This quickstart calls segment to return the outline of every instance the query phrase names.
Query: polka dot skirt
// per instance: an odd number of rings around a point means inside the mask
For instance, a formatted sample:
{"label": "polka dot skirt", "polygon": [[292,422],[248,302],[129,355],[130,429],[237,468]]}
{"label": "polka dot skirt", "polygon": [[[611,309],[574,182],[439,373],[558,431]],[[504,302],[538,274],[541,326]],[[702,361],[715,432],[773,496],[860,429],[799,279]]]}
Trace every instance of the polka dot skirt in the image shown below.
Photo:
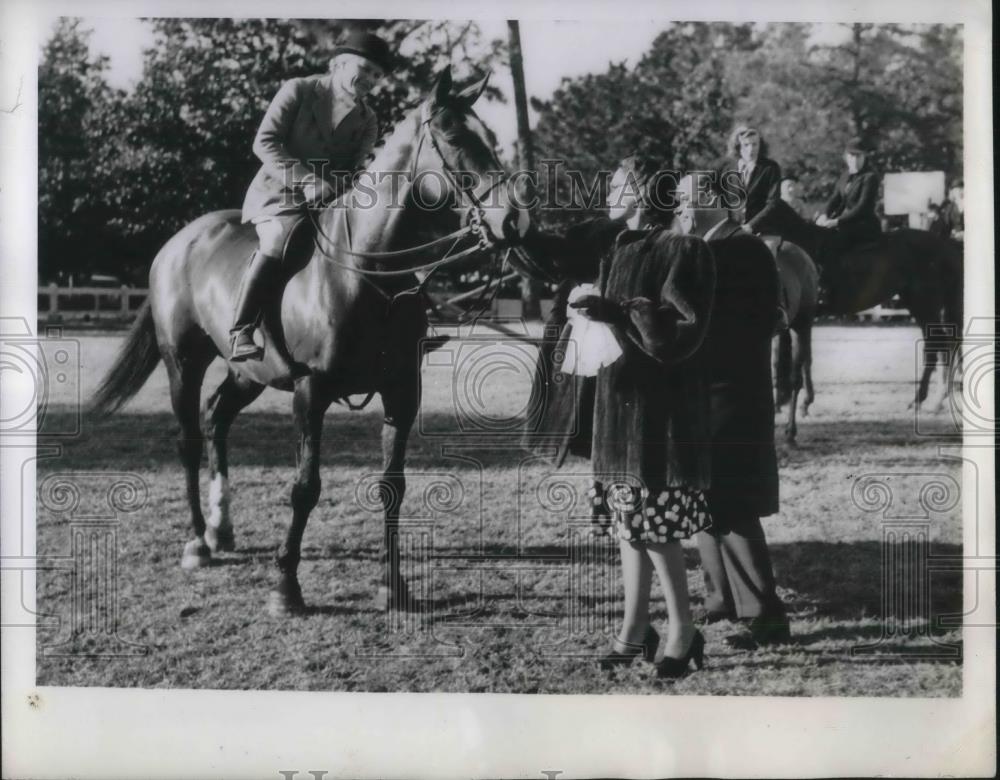
{"label": "polka dot skirt", "polygon": [[636,542],[669,542],[682,540],[711,527],[712,521],[703,490],[684,487],[670,487],[652,491],[621,483],[612,483],[605,488],[602,483],[596,482],[590,492],[593,508],[592,519],[595,533],[609,535],[615,538]]}

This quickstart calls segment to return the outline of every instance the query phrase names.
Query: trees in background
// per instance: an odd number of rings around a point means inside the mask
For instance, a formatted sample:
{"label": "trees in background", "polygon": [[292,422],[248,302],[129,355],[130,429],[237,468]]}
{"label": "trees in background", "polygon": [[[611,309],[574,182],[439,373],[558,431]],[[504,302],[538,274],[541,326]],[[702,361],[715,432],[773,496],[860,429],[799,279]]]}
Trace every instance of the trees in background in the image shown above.
{"label": "trees in background", "polygon": [[[507,42],[484,40],[475,22],[394,20],[154,19],[155,42],[146,52],[142,77],[130,93],[113,89],[106,82],[107,60],[89,52],[88,35],[79,20],[61,19],[44,47],[39,73],[39,270],[43,282],[67,272],[109,271],[141,282],[157,249],[177,228],[206,211],[238,207],[258,165],[250,145],[266,106],[283,79],[325,71],[337,39],[349,26],[361,26],[383,35],[400,55],[400,68],[372,100],[386,130],[425,95],[443,66],[450,63],[460,83],[507,64]],[[543,212],[544,221],[557,223],[579,218],[580,201],[602,202],[598,175],[629,153],[642,152],[676,169],[706,168],[724,154],[725,139],[736,121],[749,121],[761,128],[783,170],[799,176],[807,199],[823,198],[842,169],[841,149],[848,136],[861,134],[877,144],[876,164],[883,170],[944,170],[951,180],[962,175],[962,43],[960,27],[855,24],[833,29],[801,24],[678,23],[661,32],[647,52],[636,52],[634,64],[611,63],[606,72],[565,79],[549,100],[531,102],[539,115],[534,137],[543,199],[566,207]],[[486,96],[501,97],[494,85]]]}
{"label": "trees in background", "polygon": [[38,144],[39,166],[38,193],[39,276],[43,279],[62,278],[68,273],[85,273],[93,270],[113,250],[115,235],[108,227],[112,211],[94,188],[93,172],[104,141],[100,127],[101,112],[120,97],[111,90],[105,78],[108,63],[106,57],[94,57],[89,50],[89,36],[77,20],[59,19],[44,48],[38,74]]}
{"label": "trees in background", "polygon": [[[943,169],[950,180],[962,177],[962,44],[960,27],[850,24],[834,29],[802,24],[736,25],[721,23],[686,23],[670,26],[633,65],[611,64],[606,72],[565,80],[548,101],[533,101],[539,116],[536,141],[541,159],[562,158],[566,170],[579,169],[589,179],[633,152],[645,153],[672,169],[689,170],[714,165],[725,153],[725,140],[735,123],[746,121],[760,128],[783,170],[800,178],[806,199],[823,200],[843,168],[842,151],[847,138],[860,134],[876,146],[875,164],[884,171]],[[569,176],[549,177],[562,204],[571,196]],[[545,218],[554,223],[578,218],[579,210],[560,208],[548,212]]]}
{"label": "trees in background", "polygon": [[[97,269],[142,281],[156,251],[172,233],[204,212],[239,207],[259,164],[251,149],[255,132],[271,98],[287,78],[324,72],[339,36],[350,26],[363,26],[382,34],[400,54],[398,71],[371,98],[385,132],[427,93],[444,64],[452,63],[456,81],[473,80],[492,68],[503,47],[483,41],[476,24],[442,21],[220,19],[150,19],[156,37],[145,53],[142,77],[131,92],[112,91],[103,80],[108,61],[89,55],[88,33],[78,20],[61,20],[45,49],[39,74],[40,270],[42,280],[56,278],[58,271],[82,272]],[[488,94],[501,97],[495,87]]]}

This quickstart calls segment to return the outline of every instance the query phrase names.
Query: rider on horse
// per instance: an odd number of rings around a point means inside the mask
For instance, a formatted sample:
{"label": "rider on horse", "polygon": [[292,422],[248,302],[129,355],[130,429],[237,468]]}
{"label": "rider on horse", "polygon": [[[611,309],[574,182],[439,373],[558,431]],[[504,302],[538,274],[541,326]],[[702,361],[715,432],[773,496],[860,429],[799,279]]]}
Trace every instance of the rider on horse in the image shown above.
{"label": "rider on horse", "polygon": [[286,243],[307,207],[341,196],[350,187],[353,174],[364,166],[379,134],[376,115],[363,99],[390,68],[391,55],[387,43],[372,33],[354,31],[333,52],[329,74],[289,80],[283,84],[267,110],[256,135],[252,149],[262,164],[248,190],[242,209],[242,221],[254,223],[259,240],[259,249],[252,254],[240,287],[231,334],[231,361],[259,360],[264,352],[252,338],[270,289],[283,278],[282,259]]}
{"label": "rider on horse", "polygon": [[735,209],[745,232],[758,232],[757,227],[776,211],[780,201],[781,170],[779,164],[768,157],[767,144],[757,129],[746,125],[737,125],[730,138],[728,149],[733,159],[727,161],[720,171],[720,186],[727,195],[732,195],[734,191],[740,193],[739,208]]}
{"label": "rider on horse", "polygon": [[876,213],[879,185],[878,175],[868,160],[870,149],[860,138],[854,137],[847,143],[844,156],[847,169],[838,180],[833,194],[827,203],[823,213],[816,218],[816,225],[831,229],[832,247],[828,247],[826,254],[841,253],[852,246],[878,239],[881,233],[881,225]]}
{"label": "rider on horse", "polygon": [[[733,159],[728,161],[719,171],[718,189],[725,202],[730,201],[734,193],[739,195],[737,209],[730,208],[730,217],[743,225],[742,229],[747,233],[783,232],[782,228],[789,221],[788,212],[792,208],[781,197],[782,176],[779,164],[768,156],[768,147],[759,130],[742,123],[735,128],[729,139],[728,150]],[[788,304],[782,293],[778,304],[779,320],[782,328],[788,325]]]}

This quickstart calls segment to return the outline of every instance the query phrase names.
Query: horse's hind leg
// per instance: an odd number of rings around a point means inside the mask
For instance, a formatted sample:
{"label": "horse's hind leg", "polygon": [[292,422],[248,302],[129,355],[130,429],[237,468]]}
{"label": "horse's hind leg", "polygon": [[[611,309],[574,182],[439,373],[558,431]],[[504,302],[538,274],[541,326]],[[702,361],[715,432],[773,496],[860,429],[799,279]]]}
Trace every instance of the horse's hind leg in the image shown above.
{"label": "horse's hind leg", "polygon": [[801,373],[805,391],[805,396],[802,408],[802,416],[807,417],[809,413],[809,408],[815,400],[815,395],[812,374],[812,355],[811,332],[811,325],[803,328],[801,332]]}
{"label": "horse's hind leg", "polygon": [[772,338],[772,365],[775,394],[775,412],[779,411],[784,404],[788,402],[791,395],[790,378],[790,337],[788,329],[782,329]]}
{"label": "horse's hind leg", "polygon": [[320,491],[319,457],[323,417],[332,400],[315,377],[307,376],[296,381],[293,402],[295,423],[299,439],[297,455],[297,473],[291,496],[293,517],[285,542],[279,550],[276,561],[280,574],[278,586],[269,594],[268,609],[270,614],[277,617],[303,613],[305,606],[297,576],[297,571],[301,555],[301,542],[310,513],[318,502]]}
{"label": "horse's hind leg", "polygon": [[[916,391],[915,400],[910,406],[919,409],[920,405],[927,399],[929,389],[930,381],[936,367],[938,359],[938,354],[936,350],[927,348],[924,352],[924,364],[921,376]],[[926,329],[922,327],[922,331],[926,333]]]}
{"label": "horse's hind leg", "polygon": [[252,381],[231,370],[226,378],[206,401],[204,412],[204,433],[208,441],[208,459],[210,483],[209,492],[209,515],[206,526],[205,541],[213,552],[235,550],[234,534],[230,516],[230,497],[228,479],[228,464],[227,439],[232,423],[240,411],[259,397],[265,386]]}
{"label": "horse's hind leg", "polygon": [[180,426],[177,443],[179,456],[185,471],[186,491],[195,537],[185,545],[180,566],[186,569],[193,569],[209,565],[211,558],[210,550],[205,541],[205,523],[200,504],[199,473],[203,442],[200,424],[199,405],[201,387],[206,370],[213,356],[205,351],[193,350],[194,354],[181,355],[179,349],[171,347],[162,352],[169,378],[172,406]]}

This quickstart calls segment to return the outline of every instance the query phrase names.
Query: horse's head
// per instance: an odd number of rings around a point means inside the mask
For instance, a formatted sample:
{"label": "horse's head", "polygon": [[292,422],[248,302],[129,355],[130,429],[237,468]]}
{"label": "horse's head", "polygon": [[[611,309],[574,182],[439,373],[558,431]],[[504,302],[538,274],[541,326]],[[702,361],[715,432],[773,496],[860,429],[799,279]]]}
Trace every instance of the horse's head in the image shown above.
{"label": "horse's head", "polygon": [[486,87],[488,76],[459,92],[454,92],[450,66],[442,73],[431,92],[415,112],[416,130],[416,149],[413,159],[412,197],[417,204],[429,210],[450,213],[466,224],[481,225],[481,236],[491,243],[524,235],[530,225],[527,211],[519,206],[509,179],[495,153],[496,137],[471,109]]}

